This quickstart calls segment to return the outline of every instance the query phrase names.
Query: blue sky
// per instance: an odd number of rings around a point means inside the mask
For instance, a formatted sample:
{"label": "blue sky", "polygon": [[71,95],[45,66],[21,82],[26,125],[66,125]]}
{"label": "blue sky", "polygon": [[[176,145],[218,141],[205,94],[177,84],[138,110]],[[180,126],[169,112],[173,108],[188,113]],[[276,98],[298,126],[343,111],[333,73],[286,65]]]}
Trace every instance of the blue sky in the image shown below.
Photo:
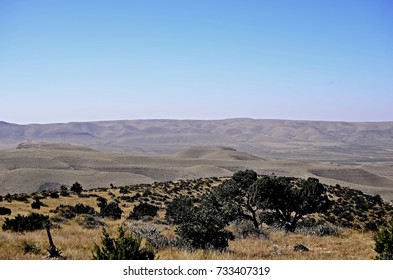
{"label": "blue sky", "polygon": [[87,1],[0,0],[0,120],[18,123],[43,123],[98,120],[166,118],[175,119],[218,119],[238,117],[269,119],[294,119],[360,121],[393,121],[393,0],[350,1],[272,1],[268,0],[250,1],[152,1]]}

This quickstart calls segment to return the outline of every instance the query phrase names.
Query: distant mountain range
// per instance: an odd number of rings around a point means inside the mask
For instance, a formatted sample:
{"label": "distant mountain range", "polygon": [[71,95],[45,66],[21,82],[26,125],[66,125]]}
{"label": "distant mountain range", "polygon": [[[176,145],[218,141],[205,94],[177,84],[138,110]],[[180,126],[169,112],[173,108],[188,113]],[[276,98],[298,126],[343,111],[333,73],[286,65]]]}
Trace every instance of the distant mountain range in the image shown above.
{"label": "distant mountain range", "polygon": [[15,148],[21,143],[26,142],[67,143],[91,148],[103,151],[120,152],[128,152],[146,154],[166,154],[175,153],[193,146],[221,146],[230,147],[243,152],[262,157],[285,158],[294,158],[359,162],[370,161],[391,161],[393,157],[393,122],[361,122],[302,121],[282,120],[230,119],[224,120],[130,120],[62,123],[52,124],[36,124],[22,125],[0,122],[0,149]]}

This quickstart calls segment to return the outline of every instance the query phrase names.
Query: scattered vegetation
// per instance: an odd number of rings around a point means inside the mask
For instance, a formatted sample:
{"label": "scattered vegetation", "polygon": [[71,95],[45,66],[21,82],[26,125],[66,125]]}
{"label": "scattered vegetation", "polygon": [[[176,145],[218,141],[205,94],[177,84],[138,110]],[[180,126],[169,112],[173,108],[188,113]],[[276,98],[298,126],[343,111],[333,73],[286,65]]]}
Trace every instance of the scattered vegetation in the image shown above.
{"label": "scattered vegetation", "polygon": [[[43,228],[51,219],[54,239],[59,240],[63,255],[69,259],[107,258],[126,258],[127,253],[118,251],[115,244],[126,244],[131,248],[138,243],[141,251],[153,248],[159,259],[212,259],[373,259],[389,259],[389,232],[391,226],[388,222],[393,213],[392,205],[383,201],[379,195],[368,195],[359,191],[337,185],[327,186],[312,178],[306,179],[260,175],[251,170],[236,172],[231,178],[206,178],[163,182],[126,186],[113,186],[109,189],[99,189],[76,191],[63,186],[57,191],[42,191],[31,195],[23,194],[5,195],[0,202],[0,220],[3,224],[3,233],[0,237],[0,258],[12,258],[35,259],[46,258],[44,248],[48,242],[44,231],[34,230]],[[119,226],[123,231],[122,235],[118,230],[117,237],[112,237]],[[41,214],[30,213],[35,206]],[[304,245],[309,251],[299,249],[297,245]],[[23,236],[13,234],[13,232],[23,232]],[[101,245],[96,244],[100,238],[102,232]],[[125,241],[130,236],[134,241]],[[142,244],[149,244],[147,249]]]}

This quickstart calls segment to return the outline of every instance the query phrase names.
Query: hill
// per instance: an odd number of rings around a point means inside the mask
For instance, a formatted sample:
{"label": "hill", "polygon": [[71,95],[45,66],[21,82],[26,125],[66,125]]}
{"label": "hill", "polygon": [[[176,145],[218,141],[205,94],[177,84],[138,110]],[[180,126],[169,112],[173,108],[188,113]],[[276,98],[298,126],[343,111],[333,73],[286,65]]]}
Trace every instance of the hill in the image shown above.
{"label": "hill", "polygon": [[57,124],[38,124],[20,125],[0,122],[0,149],[13,148],[23,142],[66,143],[83,146],[103,151],[132,152],[155,154],[162,154],[175,153],[193,146],[222,146],[234,148],[239,151],[262,157],[314,159],[319,160],[330,160],[344,162],[379,162],[390,161],[393,157],[393,122],[367,122],[369,123],[277,120],[231,119],[225,120],[135,120],[63,123]]}

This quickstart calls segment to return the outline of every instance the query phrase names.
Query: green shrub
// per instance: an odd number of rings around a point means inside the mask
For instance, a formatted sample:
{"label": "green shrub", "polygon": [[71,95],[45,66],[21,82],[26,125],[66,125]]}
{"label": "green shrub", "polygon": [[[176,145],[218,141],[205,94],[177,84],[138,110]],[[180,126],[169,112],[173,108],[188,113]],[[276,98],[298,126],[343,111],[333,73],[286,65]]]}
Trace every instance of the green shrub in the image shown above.
{"label": "green shrub", "polygon": [[80,183],[76,182],[71,186],[70,191],[71,189],[71,191],[76,193],[79,194],[83,191],[83,188]]}
{"label": "green shrub", "polygon": [[44,215],[36,213],[31,213],[27,216],[23,216],[19,214],[13,219],[5,218],[5,221],[2,227],[3,230],[11,230],[16,232],[31,231],[40,229],[44,229],[45,227],[49,222],[49,216]]}
{"label": "green shrub", "polygon": [[66,197],[70,196],[69,191],[68,193],[68,189],[65,185],[61,185],[60,188],[60,195],[64,197]]}
{"label": "green shrub", "polygon": [[134,207],[133,211],[130,214],[128,219],[139,220],[145,217],[151,218],[156,216],[159,209],[158,207],[147,203],[143,203],[143,202]]}
{"label": "green shrub", "polygon": [[59,196],[58,192],[54,191],[55,192],[52,192],[49,194],[50,198],[55,198],[53,199],[59,198]]}
{"label": "green shrub", "polygon": [[187,210],[189,210],[192,206],[192,202],[190,198],[188,197],[181,197],[173,199],[173,201],[168,204],[165,217],[167,221],[174,224],[178,224],[185,220],[188,217],[183,217],[187,214]]}
{"label": "green shrub", "polygon": [[45,206],[44,205],[39,199],[40,198],[36,198],[35,201],[33,201],[31,205],[32,209],[40,209],[41,206]]}
{"label": "green shrub", "polygon": [[104,228],[103,231],[101,241],[101,246],[96,244],[93,254],[93,260],[154,260],[155,254],[152,248],[148,242],[142,249],[141,244],[142,239],[134,234],[130,232],[126,232],[123,227],[118,227],[118,236],[115,238],[111,238],[106,230]]}
{"label": "green shrub", "polygon": [[100,215],[103,217],[109,217],[113,219],[120,219],[123,212],[119,206],[118,203],[114,202],[110,202],[112,203],[106,204],[106,203],[101,205],[100,210]]}
{"label": "green shrub", "polygon": [[10,215],[11,213],[11,209],[4,207],[0,207],[0,215]]}
{"label": "green shrub", "polygon": [[79,203],[74,206],[70,205],[62,205],[62,204],[57,207],[54,212],[59,214],[61,216],[68,219],[71,219],[78,215],[84,214],[97,215],[97,213],[93,207]]}
{"label": "green shrub", "polygon": [[388,227],[384,228],[376,235],[375,239],[376,243],[375,246],[375,250],[378,254],[376,258],[376,259],[381,260],[393,260],[393,216]]}

